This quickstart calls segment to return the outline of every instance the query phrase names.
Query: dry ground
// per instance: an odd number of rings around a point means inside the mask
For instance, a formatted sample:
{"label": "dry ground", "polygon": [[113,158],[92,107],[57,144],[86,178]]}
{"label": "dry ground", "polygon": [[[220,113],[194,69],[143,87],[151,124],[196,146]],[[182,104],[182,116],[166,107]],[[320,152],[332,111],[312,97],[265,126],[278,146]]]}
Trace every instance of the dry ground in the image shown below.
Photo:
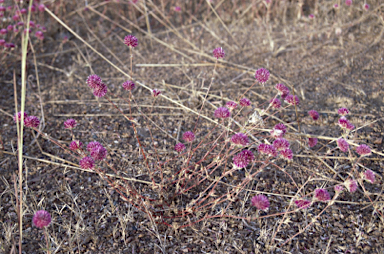
{"label": "dry ground", "polygon": [[[182,38],[166,28],[152,29],[153,36],[166,43],[162,44],[134,28],[129,27],[138,38],[140,44],[134,51],[134,79],[149,87],[160,89],[164,95],[196,111],[201,107],[204,94],[212,75],[214,60],[210,56],[213,48],[221,46],[226,50],[225,60],[218,65],[216,77],[202,115],[213,116],[214,107],[223,106],[227,100],[235,99],[252,85],[254,69],[264,67],[271,71],[271,80],[264,86],[253,87],[246,95],[255,108],[275,96],[274,84],[280,82],[294,88],[301,101],[298,110],[302,133],[334,137],[340,136],[336,112],[339,107],[348,107],[352,113],[350,119],[357,127],[355,142],[368,144],[376,151],[383,152],[383,58],[383,45],[381,37],[384,28],[380,8],[377,3],[370,12],[343,16],[340,35],[335,34],[334,19],[327,17],[312,23],[306,20],[266,26],[256,20],[227,23],[231,36],[215,17],[178,28]],[[42,231],[31,225],[33,212],[43,208],[51,213],[54,222],[48,228],[55,253],[174,253],[325,253],[383,253],[383,217],[377,214],[361,189],[353,195],[347,192],[310,227],[283,247],[274,248],[304,227],[324,208],[326,204],[316,204],[306,211],[301,211],[287,216],[275,238],[275,243],[269,242],[283,217],[279,216],[250,222],[226,218],[204,221],[191,227],[176,231],[161,225],[153,225],[147,216],[122,200],[116,192],[96,174],[82,171],[74,164],[78,163],[52,143],[27,130],[25,134],[24,230],[23,249],[26,253],[42,253],[44,244]],[[33,60],[29,61],[26,108],[29,113],[41,117],[44,112],[44,132],[66,144],[71,141],[70,133],[63,128],[63,122],[70,117],[79,121],[73,134],[85,143],[98,140],[108,147],[111,162],[128,175],[141,179],[142,163],[132,129],[127,121],[104,99],[96,100],[85,83],[87,76],[93,73],[99,74],[114,93],[127,97],[120,85],[127,78],[63,28],[58,26],[48,32],[45,41],[36,51],[39,85],[37,83]],[[1,157],[0,213],[1,231],[0,252],[8,254],[18,241],[13,175],[17,168],[16,156],[9,154],[16,150],[16,128],[11,117],[14,113],[13,69],[17,70],[18,64],[15,60],[1,74],[1,133],[5,152]],[[121,42],[127,32],[90,11],[83,14],[88,26],[84,25],[81,15],[75,14],[65,19],[72,28],[77,24],[76,31],[107,58],[129,74],[129,49]],[[165,156],[172,155],[173,146],[179,134],[194,127],[197,116],[159,96],[152,109],[153,98],[147,89],[138,87],[133,93],[142,110],[169,134],[157,133],[158,144]],[[312,157],[313,153],[296,144],[294,163],[282,164],[300,185],[316,172],[332,176],[332,172],[325,164],[342,174],[352,165],[348,159],[324,159],[324,163]],[[271,203],[269,214],[281,212],[288,207],[290,200],[297,190],[286,176],[278,171],[263,172],[247,189],[267,192]],[[362,161],[362,165],[377,173],[377,183],[365,185],[375,203],[374,207],[383,213],[382,181],[383,167],[382,156],[375,154]],[[257,212],[249,205],[251,192],[247,193],[231,207],[233,215],[245,216]],[[277,116],[297,129],[295,110],[287,109]],[[334,143],[321,139],[314,151],[320,154],[335,147]],[[320,121],[315,124],[308,119],[306,111],[314,109],[320,113]],[[143,127],[137,131],[148,149],[148,131]],[[319,181],[307,185],[308,193],[325,182]],[[146,122],[136,108],[133,112],[138,122]],[[130,108],[123,100],[115,100],[128,113]],[[69,35],[69,41],[60,47],[60,37]],[[201,133],[212,127],[202,120]],[[274,120],[268,120],[267,129],[275,124]],[[244,121],[248,112],[244,112],[238,121]],[[196,49],[191,49],[186,40],[195,45]],[[64,167],[59,158],[66,159]],[[202,66],[188,66],[191,62]]]}

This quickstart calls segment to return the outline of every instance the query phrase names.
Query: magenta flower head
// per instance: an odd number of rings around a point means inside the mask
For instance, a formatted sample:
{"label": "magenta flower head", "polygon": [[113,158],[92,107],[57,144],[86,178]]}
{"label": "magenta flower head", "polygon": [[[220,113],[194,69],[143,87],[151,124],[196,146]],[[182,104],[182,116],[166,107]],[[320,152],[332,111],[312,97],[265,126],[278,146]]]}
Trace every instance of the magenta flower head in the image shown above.
{"label": "magenta flower head", "polygon": [[44,12],[45,10],[45,5],[44,4],[40,4],[38,7],[38,8],[40,12]]}
{"label": "magenta flower head", "polygon": [[98,87],[102,84],[102,82],[101,78],[97,75],[93,74],[94,75],[91,75],[87,78],[86,83],[88,84],[89,88],[93,89],[92,90],[97,88]]}
{"label": "magenta flower head", "polygon": [[371,155],[371,151],[370,147],[364,144],[359,145],[356,149],[356,152],[361,156],[367,156]]}
{"label": "magenta flower head", "polygon": [[180,12],[181,11],[181,7],[179,6],[175,6],[174,9],[176,12]]}
{"label": "magenta flower head", "polygon": [[308,18],[310,19],[314,19],[315,15],[314,17],[314,14],[309,14]]}
{"label": "magenta flower head", "polygon": [[27,14],[27,10],[24,8],[23,7],[20,11],[21,14]]}
{"label": "magenta flower head", "polygon": [[346,0],[345,3],[348,7],[349,6],[352,4],[352,0]]}
{"label": "magenta flower head", "polygon": [[161,91],[157,89],[153,89],[152,92],[152,96],[154,97],[158,97],[161,93]]}
{"label": "magenta flower head", "polygon": [[106,95],[107,91],[107,86],[103,83],[101,84],[93,90],[93,92],[94,96],[95,96],[99,98],[104,97]]}
{"label": "magenta flower head", "polygon": [[44,210],[38,210],[40,211],[36,211],[36,212],[34,215],[32,220],[34,225],[39,228],[41,229],[47,226],[51,223],[51,218],[50,213]]}
{"label": "magenta flower head", "polygon": [[262,143],[262,144],[259,145],[257,149],[258,149],[259,153],[268,155],[274,157],[276,157],[278,153],[277,152],[276,148],[272,145]]}
{"label": "magenta flower head", "polygon": [[279,153],[281,158],[282,158],[286,160],[291,161],[293,158],[293,153],[291,149],[287,148],[288,149],[281,150]]}
{"label": "magenta flower head", "polygon": [[340,150],[344,152],[347,152],[349,148],[349,144],[348,143],[345,139],[341,138],[340,137],[337,141],[337,144]]}
{"label": "magenta flower head", "polygon": [[4,47],[9,48],[15,48],[15,44],[13,43],[5,43]]}
{"label": "magenta flower head", "polygon": [[284,124],[280,123],[278,124],[276,124],[270,133],[271,133],[271,136],[275,138],[282,138],[285,134],[287,130],[286,126]]}
{"label": "magenta flower head", "polygon": [[297,207],[301,209],[306,209],[310,207],[312,202],[310,200],[304,199],[299,199],[294,201]]}
{"label": "magenta flower head", "polygon": [[310,115],[312,119],[316,121],[317,120],[319,119],[319,115],[317,111],[315,110],[311,110],[307,113]]}
{"label": "magenta flower head", "polygon": [[235,156],[234,156],[233,160],[233,164],[234,164],[236,168],[240,169],[245,167],[254,160],[254,156],[252,152],[248,150],[243,150]]}
{"label": "magenta flower head", "polygon": [[334,190],[336,193],[337,194],[341,193],[344,189],[345,188],[341,185],[336,185],[335,187],[334,185]]}
{"label": "magenta flower head", "polygon": [[0,30],[0,34],[4,35],[7,34],[8,30],[7,32],[7,29],[4,28]]}
{"label": "magenta flower head", "polygon": [[234,101],[230,101],[226,103],[226,107],[231,111],[237,108],[237,103],[233,102]]}
{"label": "magenta flower head", "polygon": [[124,82],[122,85],[123,88],[128,91],[132,91],[135,87],[135,86],[134,82],[129,80],[129,81]]}
{"label": "magenta flower head", "polygon": [[75,128],[77,124],[76,120],[72,119],[69,119],[65,121],[64,124],[65,129],[71,129]]}
{"label": "magenta flower head", "polygon": [[24,119],[24,124],[26,127],[33,128],[37,128],[39,126],[40,122],[40,120],[35,116],[28,116],[28,117]]}
{"label": "magenta flower head", "polygon": [[87,147],[87,151],[90,152],[96,147],[98,146],[102,146],[99,142],[95,141],[88,143]]}
{"label": "magenta flower head", "polygon": [[107,150],[101,145],[100,145],[93,147],[90,153],[91,157],[95,160],[99,160],[100,161],[106,158],[107,154]]}
{"label": "magenta flower head", "polygon": [[330,195],[326,189],[316,189],[314,193],[314,199],[318,200],[319,201],[325,202],[330,200]]}
{"label": "magenta flower head", "polygon": [[174,148],[175,150],[176,151],[180,153],[181,152],[184,150],[185,150],[186,147],[185,146],[183,143],[177,143]]}
{"label": "magenta flower head", "polygon": [[4,39],[0,39],[0,46],[4,46],[5,44],[5,40]]}
{"label": "magenta flower head", "polygon": [[13,25],[8,25],[7,28],[7,29],[10,33],[13,29]]}
{"label": "magenta flower head", "polygon": [[367,11],[368,11],[370,7],[368,3],[367,5],[366,2],[363,6],[363,8]]}
{"label": "magenta flower head", "polygon": [[334,4],[333,7],[334,9],[338,9],[339,7],[339,5],[338,4]]}
{"label": "magenta flower head", "polygon": [[316,138],[308,138],[308,145],[309,147],[313,147],[316,146],[316,145],[318,141],[318,139]]}
{"label": "magenta flower head", "polygon": [[251,105],[251,104],[250,100],[246,98],[242,98],[239,103],[240,103],[240,106],[245,107],[247,107]]}
{"label": "magenta flower head", "polygon": [[354,125],[349,122],[348,121],[346,129],[349,131],[351,131],[356,127]]}
{"label": "magenta flower head", "polygon": [[372,183],[376,182],[375,181],[375,173],[371,170],[369,169],[365,171],[364,174],[364,179]]}
{"label": "magenta flower head", "polygon": [[347,129],[350,124],[351,126],[351,124],[347,118],[343,116],[338,120],[338,125],[343,129]]}
{"label": "magenta flower head", "polygon": [[358,185],[356,181],[357,180],[349,179],[344,182],[344,186],[347,188],[350,193],[352,193],[356,191],[358,187]]}
{"label": "magenta flower head", "polygon": [[78,140],[75,140],[71,142],[69,148],[71,149],[69,150],[75,151],[79,149],[83,146],[83,143],[82,142]]}
{"label": "magenta flower head", "polygon": [[94,160],[92,158],[88,157],[85,157],[81,159],[79,163],[81,168],[84,169],[93,169],[94,167]]}
{"label": "magenta flower head", "polygon": [[270,104],[271,104],[273,108],[278,109],[282,108],[281,107],[281,102],[278,98],[274,98],[270,100]]}
{"label": "magenta flower head", "polygon": [[183,138],[186,142],[190,142],[194,141],[195,137],[194,133],[190,131],[188,131],[183,134]]}
{"label": "magenta flower head", "polygon": [[215,110],[214,115],[217,118],[222,118],[220,119],[228,118],[232,115],[231,114],[228,108],[224,107],[220,107]]}
{"label": "magenta flower head", "polygon": [[338,114],[342,116],[348,115],[350,113],[348,109],[344,107],[343,107],[339,109],[338,110]]}
{"label": "magenta flower head", "polygon": [[289,143],[286,139],[282,138],[278,138],[273,142],[273,146],[277,149],[277,151],[283,150],[289,148],[290,144]]}
{"label": "magenta flower head", "polygon": [[295,105],[299,105],[299,99],[297,95],[293,96],[294,95],[287,95],[285,99],[285,103],[286,101],[288,104]]}
{"label": "magenta flower head", "polygon": [[130,47],[134,48],[138,45],[138,41],[136,37],[132,35],[128,35],[126,36],[125,36],[124,40],[124,44],[125,44]]}
{"label": "magenta flower head", "polygon": [[247,135],[246,135],[243,133],[238,133],[234,134],[231,138],[231,142],[236,145],[241,146],[246,146],[249,142]]}
{"label": "magenta flower head", "polygon": [[260,195],[255,195],[251,200],[252,205],[256,207],[258,209],[266,212],[268,209],[270,205],[270,203],[268,199],[265,195],[259,194]]}
{"label": "magenta flower head", "polygon": [[215,58],[219,59],[220,58],[224,58],[225,54],[224,49],[223,51],[222,47],[217,47],[219,48],[216,48],[213,50],[213,54]]}
{"label": "magenta flower head", "polygon": [[[19,122],[21,122],[21,111],[19,112],[16,114],[15,114],[13,118],[15,123],[18,121]],[[28,115],[25,111],[24,114],[24,121],[28,116]]]}
{"label": "magenta flower head", "polygon": [[263,68],[258,69],[255,73],[255,77],[261,84],[265,84],[268,80],[270,75],[269,71]]}
{"label": "magenta flower head", "polygon": [[36,31],[35,35],[39,40],[43,40],[44,39],[44,35],[42,31]]}

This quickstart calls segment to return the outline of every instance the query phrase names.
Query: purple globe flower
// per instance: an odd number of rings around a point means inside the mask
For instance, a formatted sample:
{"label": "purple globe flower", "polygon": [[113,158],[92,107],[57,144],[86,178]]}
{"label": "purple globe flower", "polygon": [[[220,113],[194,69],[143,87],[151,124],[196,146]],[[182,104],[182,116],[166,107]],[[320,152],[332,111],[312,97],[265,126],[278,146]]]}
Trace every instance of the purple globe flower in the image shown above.
{"label": "purple globe flower", "polygon": [[232,115],[231,114],[228,108],[224,107],[220,107],[215,110],[214,115],[216,118],[220,118],[225,119],[223,118],[228,118]]}
{"label": "purple globe flower", "polygon": [[95,141],[88,143],[87,147],[87,151],[90,152],[96,147],[98,146],[102,146],[99,142]]}
{"label": "purple globe flower", "polygon": [[344,189],[345,188],[341,185],[337,185],[333,187],[335,188],[334,189],[337,194],[341,193]]}
{"label": "purple globe flower", "polygon": [[225,54],[224,50],[220,47],[217,47],[219,48],[215,48],[213,51],[213,54],[215,58],[219,59],[220,58],[224,58]]}
{"label": "purple globe flower", "polygon": [[278,124],[276,124],[270,133],[271,133],[271,136],[275,138],[282,138],[285,134],[287,130],[286,126],[284,124],[280,123]]}
{"label": "purple globe flower", "polygon": [[183,134],[183,138],[186,142],[190,142],[194,141],[195,137],[194,133],[190,131],[188,131]]}
{"label": "purple globe flower", "polygon": [[361,156],[369,156],[371,154],[371,150],[370,147],[364,144],[359,145],[356,149],[356,152]]}
{"label": "purple globe flower", "polygon": [[281,150],[279,153],[282,158],[286,160],[291,161],[293,158],[293,153],[291,149],[287,148],[288,149]]}
{"label": "purple globe flower", "polygon": [[283,99],[285,99],[286,96],[289,95],[290,91],[289,88],[288,88],[283,84],[279,83],[275,85],[275,89],[277,89],[279,94],[280,94]]}
{"label": "purple globe flower", "polygon": [[98,160],[100,161],[106,158],[107,154],[107,151],[103,146],[99,145],[100,146],[96,146],[91,150],[90,154],[91,156],[94,160]]}
{"label": "purple globe flower", "polygon": [[107,87],[103,82],[102,84],[95,88],[93,91],[94,96],[98,97],[99,98],[104,97],[106,95],[107,91]]}
{"label": "purple globe flower", "polygon": [[337,144],[340,150],[344,152],[347,152],[349,148],[349,144],[348,143],[345,139],[341,138],[340,137],[337,141]]}
{"label": "purple globe flower", "polygon": [[50,213],[44,210],[38,210],[40,211],[36,211],[36,212],[34,215],[32,220],[34,225],[39,228],[41,229],[47,226],[51,223],[51,218]]}
{"label": "purple globe flower", "polygon": [[348,115],[350,113],[348,109],[344,107],[343,107],[339,109],[338,110],[338,114],[342,116]]}
{"label": "purple globe flower", "polygon": [[349,6],[352,4],[352,0],[346,0],[345,3],[348,7]]}
{"label": "purple globe flower", "polygon": [[330,196],[327,190],[325,189],[316,189],[314,193],[314,198],[317,200],[325,202],[330,200]]}
{"label": "purple globe flower", "polygon": [[130,47],[134,48],[138,45],[138,41],[136,37],[132,35],[128,35],[126,36],[125,36],[124,40],[124,44],[125,44]]}
{"label": "purple globe flower", "polygon": [[289,143],[286,139],[283,138],[279,138],[277,139],[273,142],[273,146],[278,150],[276,151],[284,150],[288,148],[289,148],[290,144]]}
{"label": "purple globe flower", "polygon": [[258,149],[259,153],[264,154],[271,156],[276,157],[278,153],[277,152],[276,148],[272,145],[262,143],[262,144],[259,145],[257,149]]}
{"label": "purple globe flower", "polygon": [[180,143],[176,144],[174,148],[175,150],[176,151],[180,153],[181,152],[184,150],[185,150],[186,147],[185,146],[183,143]]}
{"label": "purple globe flower", "polygon": [[270,74],[269,71],[263,68],[258,69],[255,73],[255,77],[259,82],[263,84],[267,82],[269,78]]}
{"label": "purple globe flower", "polygon": [[45,5],[44,4],[40,4],[38,7],[38,8],[40,12],[44,12],[45,10]]}
{"label": "purple globe flower", "polygon": [[274,98],[270,100],[270,104],[272,104],[272,107],[276,109],[280,109],[281,107],[281,102],[278,98]]}
{"label": "purple globe flower", "polygon": [[40,40],[44,40],[44,35],[42,31],[36,31],[35,36]]}
{"label": "purple globe flower", "polygon": [[71,142],[69,148],[71,149],[69,150],[75,151],[79,149],[83,146],[83,143],[82,142],[78,140],[75,140]]}
{"label": "purple globe flower", "polygon": [[285,99],[285,102],[292,105],[299,105],[299,99],[297,95],[294,96],[290,94],[291,95],[287,95]]}
{"label": "purple globe flower", "polygon": [[161,91],[157,89],[153,89],[152,92],[152,96],[155,97],[159,96],[161,93]]}
{"label": "purple globe flower", "polygon": [[[21,111],[19,112],[16,114],[15,114],[13,118],[15,123],[18,121],[19,122],[21,122]],[[28,116],[28,115],[25,111],[24,114],[24,121]]]}
{"label": "purple globe flower", "polygon": [[318,139],[316,138],[308,138],[308,145],[309,147],[313,147],[316,146],[316,145],[318,141]]}
{"label": "purple globe flower", "polygon": [[364,174],[364,179],[372,183],[372,185],[375,181],[375,173],[371,170],[369,169],[365,171]]}
{"label": "purple globe flower", "polygon": [[344,186],[347,188],[350,193],[352,193],[356,191],[358,187],[357,181],[352,179],[349,179],[344,182]]}
{"label": "purple globe flower", "polygon": [[250,106],[251,104],[250,100],[246,98],[242,98],[239,103],[240,103],[241,106],[244,107]]}
{"label": "purple globe flower", "polygon": [[237,103],[233,102],[234,101],[230,101],[226,103],[226,107],[231,111],[237,108]]}
{"label": "purple globe flower", "polygon": [[245,167],[254,160],[254,156],[252,152],[248,150],[243,150],[235,156],[234,156],[233,160],[233,164],[234,164],[236,168],[240,169]]}
{"label": "purple globe flower", "polygon": [[238,134],[234,134],[231,138],[231,142],[236,145],[242,146],[246,146],[249,142],[247,135],[246,135],[243,133],[236,133]]}
{"label": "purple globe flower", "polygon": [[268,199],[265,195],[259,194],[260,195],[256,195],[251,199],[252,205],[256,207],[257,209],[262,210],[266,212],[268,209],[270,205],[270,203]]}
{"label": "purple globe flower", "polygon": [[81,168],[84,169],[93,169],[94,167],[94,160],[92,158],[88,157],[85,157],[81,159],[79,163]]}
{"label": "purple globe flower", "polygon": [[135,86],[134,82],[129,80],[129,81],[124,82],[122,85],[123,88],[128,91],[132,91],[135,87]]}
{"label": "purple globe flower", "polygon": [[306,209],[310,207],[312,202],[310,200],[304,199],[298,199],[300,200],[296,200],[294,201],[297,207],[301,209]]}
{"label": "purple globe flower", "polygon": [[72,128],[76,127],[77,123],[76,120],[72,119],[69,119],[64,122],[65,129],[74,129]]}
{"label": "purple globe flower", "polygon": [[311,110],[307,113],[310,115],[312,119],[316,121],[317,119],[318,121],[319,116],[318,112],[315,110]]}
{"label": "purple globe flower", "polygon": [[35,116],[28,116],[28,117],[24,119],[24,124],[26,127],[33,128],[37,128],[39,126],[40,122],[40,120]]}
{"label": "purple globe flower", "polygon": [[102,84],[102,82],[101,78],[97,75],[93,74],[94,75],[91,75],[87,78],[86,83],[88,84],[89,88],[93,89],[92,90],[97,88],[98,87]]}

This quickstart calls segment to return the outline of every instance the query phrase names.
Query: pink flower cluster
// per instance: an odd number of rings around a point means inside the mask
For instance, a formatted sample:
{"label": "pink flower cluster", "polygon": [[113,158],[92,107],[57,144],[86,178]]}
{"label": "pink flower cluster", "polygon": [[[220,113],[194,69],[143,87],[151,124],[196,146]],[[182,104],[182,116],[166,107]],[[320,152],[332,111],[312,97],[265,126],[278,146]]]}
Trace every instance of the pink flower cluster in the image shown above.
{"label": "pink flower cluster", "polygon": [[223,47],[217,47],[219,48],[215,48],[213,51],[213,54],[216,59],[223,58],[225,57],[225,53],[223,49],[221,48]]}
{"label": "pink flower cluster", "polygon": [[36,211],[34,215],[32,220],[34,225],[39,228],[41,229],[47,226],[51,223],[51,216],[48,211],[42,210],[38,210],[40,211]]}
{"label": "pink flower cluster", "polygon": [[[24,112],[24,126],[31,128],[37,128],[40,124],[40,120],[35,116],[28,116],[28,114]],[[16,113],[13,118],[16,124],[17,120],[19,123],[21,120],[21,112]]]}
{"label": "pink flower cluster", "polygon": [[261,69],[256,70],[255,75],[256,80],[260,83],[263,84],[265,84],[269,79],[270,74],[269,71],[263,68],[259,68]]}
{"label": "pink flower cluster", "polygon": [[249,141],[248,136],[243,133],[236,133],[238,134],[234,134],[231,138],[231,142],[236,145],[240,146],[244,146],[248,145]]}
{"label": "pink flower cluster", "polygon": [[216,118],[225,119],[223,118],[228,118],[232,115],[231,114],[228,108],[224,107],[220,107],[215,110],[214,115]]}
{"label": "pink flower cluster", "polygon": [[132,81],[129,80],[125,82],[122,84],[123,89],[128,91],[132,91],[135,87],[135,83]]}
{"label": "pink flower cluster", "polygon": [[268,199],[265,195],[259,194],[260,195],[255,195],[251,200],[252,205],[256,207],[258,209],[266,212],[270,206],[270,203]]}
{"label": "pink flower cluster", "polygon": [[132,35],[129,35],[125,36],[124,40],[124,44],[125,44],[130,47],[133,48],[134,48],[138,45],[138,41],[136,37]]}
{"label": "pink flower cluster", "polygon": [[255,157],[254,156],[252,152],[248,150],[243,150],[235,156],[234,156],[233,160],[233,164],[234,164],[236,168],[240,169],[245,167],[254,160]]}
{"label": "pink flower cluster", "polygon": [[285,134],[287,130],[286,126],[284,124],[280,123],[278,124],[276,124],[270,133],[272,137],[277,138],[282,138]]}
{"label": "pink flower cluster", "polygon": [[93,91],[93,93],[95,96],[100,98],[106,95],[107,91],[107,86],[102,82],[101,78],[97,75],[93,74],[94,75],[90,75],[87,79],[86,82],[88,85]]}

